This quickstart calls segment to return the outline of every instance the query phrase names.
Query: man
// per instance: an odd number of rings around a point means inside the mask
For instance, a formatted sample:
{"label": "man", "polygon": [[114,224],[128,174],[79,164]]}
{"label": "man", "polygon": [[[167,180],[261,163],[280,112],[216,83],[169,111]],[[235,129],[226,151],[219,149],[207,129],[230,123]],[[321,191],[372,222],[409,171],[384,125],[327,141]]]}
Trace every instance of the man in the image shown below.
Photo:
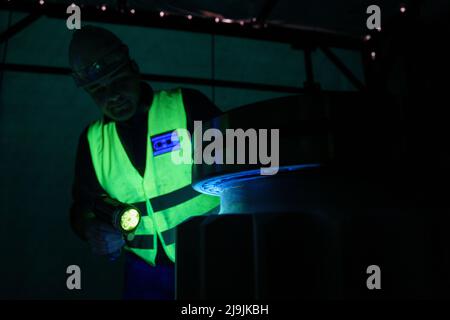
{"label": "man", "polygon": [[[191,141],[183,129],[187,129],[192,135],[194,120],[207,120],[221,113],[203,94],[196,90],[182,89],[155,92],[147,83],[141,81],[137,64],[129,57],[128,48],[112,33],[105,29],[91,26],[86,26],[74,33],[69,50],[69,61],[76,83],[88,93],[102,112],[103,118],[89,125],[80,137],[77,153],[73,191],[73,202],[70,212],[71,224],[77,235],[88,242],[95,254],[113,256],[125,248],[125,276],[124,299],[174,299],[175,226],[192,216],[216,212],[219,204],[218,198],[197,193],[190,185],[192,164],[176,164],[170,160],[174,151],[182,158],[183,152],[191,152]],[[123,203],[135,204],[144,213],[134,236],[126,238],[109,224],[96,217],[93,208],[94,201],[105,196]]]}

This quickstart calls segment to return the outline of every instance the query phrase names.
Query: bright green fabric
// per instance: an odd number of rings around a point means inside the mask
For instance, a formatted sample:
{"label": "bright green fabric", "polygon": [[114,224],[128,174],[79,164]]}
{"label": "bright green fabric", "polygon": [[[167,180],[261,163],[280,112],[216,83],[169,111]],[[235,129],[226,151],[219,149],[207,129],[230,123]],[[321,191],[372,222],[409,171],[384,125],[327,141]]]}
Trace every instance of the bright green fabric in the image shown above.
{"label": "bright green fabric", "polygon": [[[132,203],[146,201],[148,216],[143,216],[135,234],[138,235],[155,234],[153,249],[140,249],[125,247],[153,265],[155,264],[157,245],[157,238],[159,238],[168,257],[175,262],[175,244],[166,244],[160,233],[169,230],[175,232],[173,228],[190,217],[203,214],[218,206],[220,201],[218,197],[206,195],[199,195],[185,202],[162,211],[154,212],[149,199],[166,194],[191,184],[191,175],[192,163],[176,164],[171,160],[172,153],[176,153],[180,158],[186,151],[192,156],[191,141],[187,133],[187,123],[186,116],[180,88],[175,90],[155,92],[152,104],[149,111],[148,124],[147,155],[144,179],[133,166],[120,142],[114,122],[104,123],[101,119],[90,125],[87,135],[93,163],[97,178],[100,184],[111,197],[125,203]],[[180,149],[153,157],[153,149],[150,137],[176,129],[180,140]]]}

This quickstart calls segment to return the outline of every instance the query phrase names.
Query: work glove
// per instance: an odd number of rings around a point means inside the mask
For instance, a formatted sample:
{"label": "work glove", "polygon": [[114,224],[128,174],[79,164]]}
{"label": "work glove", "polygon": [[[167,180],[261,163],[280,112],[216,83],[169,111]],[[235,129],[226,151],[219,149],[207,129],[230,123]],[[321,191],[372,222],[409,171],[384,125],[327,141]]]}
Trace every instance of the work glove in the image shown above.
{"label": "work glove", "polygon": [[116,260],[120,256],[121,250],[125,243],[122,233],[114,228],[109,224],[95,218],[89,220],[86,224],[85,231],[86,238],[91,248],[93,253],[97,255],[105,255],[111,260]]}

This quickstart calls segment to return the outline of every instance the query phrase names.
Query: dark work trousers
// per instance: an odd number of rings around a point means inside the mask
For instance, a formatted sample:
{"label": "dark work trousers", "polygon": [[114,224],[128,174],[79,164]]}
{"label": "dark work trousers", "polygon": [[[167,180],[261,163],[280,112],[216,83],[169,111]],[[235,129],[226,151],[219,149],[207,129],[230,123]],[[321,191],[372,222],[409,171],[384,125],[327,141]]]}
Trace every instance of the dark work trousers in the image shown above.
{"label": "dark work trousers", "polygon": [[158,253],[155,267],[151,266],[142,259],[131,252],[125,252],[125,273],[123,299],[126,300],[175,300],[175,264],[169,260],[164,252],[162,247],[158,244]]}

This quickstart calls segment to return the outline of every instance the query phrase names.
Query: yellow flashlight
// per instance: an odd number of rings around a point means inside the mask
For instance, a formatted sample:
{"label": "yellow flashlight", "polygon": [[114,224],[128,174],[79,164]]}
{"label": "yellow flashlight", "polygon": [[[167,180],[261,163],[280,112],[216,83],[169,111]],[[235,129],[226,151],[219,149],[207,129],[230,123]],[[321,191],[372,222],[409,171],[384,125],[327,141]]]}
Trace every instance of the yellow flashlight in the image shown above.
{"label": "yellow flashlight", "polygon": [[103,196],[95,200],[93,210],[96,217],[108,223],[123,234],[128,234],[134,232],[138,226],[141,219],[141,214],[138,208],[132,205],[120,202],[114,199],[110,198],[106,196]]}

